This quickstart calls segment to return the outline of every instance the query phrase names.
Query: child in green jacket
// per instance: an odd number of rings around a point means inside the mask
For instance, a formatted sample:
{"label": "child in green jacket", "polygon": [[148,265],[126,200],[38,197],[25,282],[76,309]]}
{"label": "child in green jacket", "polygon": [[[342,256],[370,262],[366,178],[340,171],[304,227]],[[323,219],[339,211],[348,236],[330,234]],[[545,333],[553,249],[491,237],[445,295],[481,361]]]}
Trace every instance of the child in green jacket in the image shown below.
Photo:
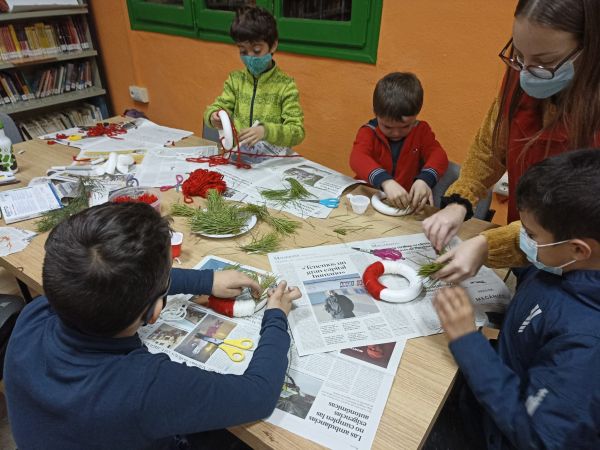
{"label": "child in green jacket", "polygon": [[275,18],[262,7],[248,6],[238,10],[230,30],[230,35],[236,43],[246,69],[232,72],[225,83],[223,92],[212,105],[208,106],[204,114],[204,122],[215,128],[223,128],[216,112],[222,109],[229,113],[237,130],[240,145],[252,146],[262,140],[277,146],[288,147],[298,145],[304,138],[304,116],[299,101],[299,94],[294,80],[278,68],[272,57],[278,45],[278,34]]}

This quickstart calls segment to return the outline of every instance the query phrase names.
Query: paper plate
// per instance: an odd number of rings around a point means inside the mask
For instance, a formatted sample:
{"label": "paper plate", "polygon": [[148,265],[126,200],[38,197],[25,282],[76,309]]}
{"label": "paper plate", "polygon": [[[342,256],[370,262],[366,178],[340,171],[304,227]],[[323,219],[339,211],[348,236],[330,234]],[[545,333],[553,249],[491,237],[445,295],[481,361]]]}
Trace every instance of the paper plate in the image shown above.
{"label": "paper plate", "polygon": [[254,214],[248,218],[246,224],[242,228],[239,233],[233,234],[207,234],[199,232],[194,233],[204,237],[217,239],[230,238],[239,236],[247,232],[253,228],[257,223],[257,218]]}
{"label": "paper plate", "polygon": [[229,150],[233,149],[234,144],[233,127],[228,113],[224,110],[218,110],[218,115],[222,125],[222,130],[219,130],[219,134],[221,138],[222,145],[225,150]]}
{"label": "paper plate", "polygon": [[388,196],[383,192],[376,192],[371,198],[371,203],[374,209],[383,214],[391,216],[403,216],[412,213],[412,208],[410,207],[403,209],[396,208],[385,204],[382,200],[383,200]]}

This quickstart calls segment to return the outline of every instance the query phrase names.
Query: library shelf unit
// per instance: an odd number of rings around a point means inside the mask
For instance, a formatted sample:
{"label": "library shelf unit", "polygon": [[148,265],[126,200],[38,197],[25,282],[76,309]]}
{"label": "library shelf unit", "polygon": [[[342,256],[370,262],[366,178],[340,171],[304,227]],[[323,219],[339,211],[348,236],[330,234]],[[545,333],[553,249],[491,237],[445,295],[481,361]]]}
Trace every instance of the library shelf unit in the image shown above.
{"label": "library shelf unit", "polygon": [[103,76],[90,11],[83,0],[80,6],[74,7],[0,14],[0,111],[9,115],[19,125],[24,138],[28,137],[19,124],[54,114],[58,115],[68,108],[91,107],[97,111],[96,119],[107,118],[111,113]]}

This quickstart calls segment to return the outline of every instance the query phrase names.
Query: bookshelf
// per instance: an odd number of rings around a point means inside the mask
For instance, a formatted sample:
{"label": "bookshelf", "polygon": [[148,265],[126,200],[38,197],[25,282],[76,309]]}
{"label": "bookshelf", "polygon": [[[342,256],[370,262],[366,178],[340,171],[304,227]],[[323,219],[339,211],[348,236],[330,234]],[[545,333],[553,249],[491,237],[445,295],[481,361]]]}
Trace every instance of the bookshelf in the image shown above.
{"label": "bookshelf", "polygon": [[[40,10],[0,14],[0,111],[10,115],[17,124],[26,139],[32,137],[22,125],[46,123],[54,119],[56,128],[63,122],[65,127],[87,125],[110,115],[93,28],[93,22],[88,8],[82,0],[80,7]],[[72,123],[73,114],[61,114],[69,109],[81,111],[83,107],[91,111],[89,115],[74,114],[83,121],[85,116],[88,123]]]}

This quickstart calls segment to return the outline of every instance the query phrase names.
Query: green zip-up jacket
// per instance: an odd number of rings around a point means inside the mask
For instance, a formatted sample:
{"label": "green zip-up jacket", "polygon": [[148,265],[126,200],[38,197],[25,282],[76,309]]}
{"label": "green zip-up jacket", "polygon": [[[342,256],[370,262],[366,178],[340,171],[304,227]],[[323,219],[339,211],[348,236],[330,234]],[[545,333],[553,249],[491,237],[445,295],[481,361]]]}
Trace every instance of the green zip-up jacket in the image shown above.
{"label": "green zip-up jacket", "polygon": [[299,92],[293,79],[275,65],[255,79],[247,69],[231,72],[225,83],[223,93],[205,110],[204,117],[205,123],[212,127],[210,117],[213,112],[223,109],[230,114],[238,131],[250,127],[257,119],[265,129],[265,140],[274,145],[289,147],[297,145],[303,141],[305,135],[304,126],[304,115],[299,100]]}

